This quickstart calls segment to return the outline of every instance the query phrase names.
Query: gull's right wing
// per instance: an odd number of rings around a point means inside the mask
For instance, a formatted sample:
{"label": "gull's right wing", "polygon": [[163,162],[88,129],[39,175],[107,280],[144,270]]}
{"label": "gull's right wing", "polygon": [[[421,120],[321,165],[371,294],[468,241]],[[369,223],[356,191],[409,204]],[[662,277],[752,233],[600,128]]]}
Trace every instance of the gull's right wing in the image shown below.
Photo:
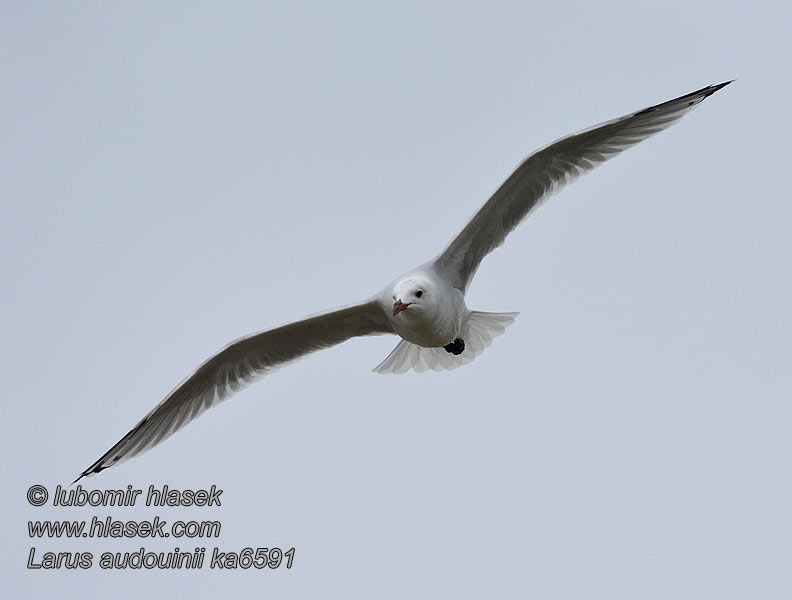
{"label": "gull's right wing", "polygon": [[375,299],[366,302],[311,317],[237,340],[210,358],[178,386],[118,442],[80,475],[75,481],[116,465],[156,445],[183,427],[202,413],[271,371],[317,350],[328,348],[354,337],[394,332],[386,314]]}

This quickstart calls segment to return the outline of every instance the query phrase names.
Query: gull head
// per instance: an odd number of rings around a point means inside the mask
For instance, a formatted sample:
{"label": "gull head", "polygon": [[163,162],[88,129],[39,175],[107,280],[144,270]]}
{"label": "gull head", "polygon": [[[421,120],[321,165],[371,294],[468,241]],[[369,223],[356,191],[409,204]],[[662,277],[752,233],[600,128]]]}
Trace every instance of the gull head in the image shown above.
{"label": "gull head", "polygon": [[419,314],[424,311],[431,302],[432,292],[433,287],[431,283],[427,278],[418,276],[412,276],[396,283],[393,288],[392,295],[393,304],[392,311],[393,318],[403,312],[411,314]]}

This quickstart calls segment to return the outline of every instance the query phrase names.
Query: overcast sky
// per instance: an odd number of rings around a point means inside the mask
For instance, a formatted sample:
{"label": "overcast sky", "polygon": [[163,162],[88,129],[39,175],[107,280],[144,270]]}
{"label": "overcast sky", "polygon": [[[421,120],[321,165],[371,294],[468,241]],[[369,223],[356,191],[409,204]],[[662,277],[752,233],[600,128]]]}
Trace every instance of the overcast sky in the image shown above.
{"label": "overcast sky", "polygon": [[[611,3],[268,3],[3,3],[0,14],[2,92],[0,96],[0,304],[4,408],[3,581],[14,597],[150,596],[328,598],[792,598],[792,341],[789,62],[790,9],[782,2],[629,2]],[[67,485],[205,359],[233,338],[370,296],[399,274],[437,254],[526,154],[557,137],[733,77],[738,79],[671,128],[602,166],[547,202],[484,261],[467,297],[471,309],[522,312],[516,323],[473,363],[453,372],[379,376],[369,372],[397,343],[391,336],[354,340],[279,371],[205,415],[150,452],[83,482],[87,489],[222,488],[222,507],[35,508],[25,498],[30,485]],[[97,564],[101,552],[168,551],[176,547],[227,551],[276,546],[296,549],[292,570],[103,571]],[[104,517],[122,520],[219,520],[221,536],[202,540],[29,539],[28,520]],[[92,552],[95,565],[86,570],[27,570],[32,547],[38,552]]]}

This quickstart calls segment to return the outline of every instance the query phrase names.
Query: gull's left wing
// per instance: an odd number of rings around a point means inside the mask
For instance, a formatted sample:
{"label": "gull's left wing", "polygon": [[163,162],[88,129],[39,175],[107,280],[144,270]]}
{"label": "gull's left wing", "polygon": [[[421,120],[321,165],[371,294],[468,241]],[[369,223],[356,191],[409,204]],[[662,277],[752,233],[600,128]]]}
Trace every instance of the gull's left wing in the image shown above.
{"label": "gull's left wing", "polygon": [[460,290],[465,291],[484,256],[503,243],[507,235],[540,203],[567,183],[650,136],[672,125],[703,100],[731,82],[712,85],[670,101],[644,109],[563,138],[530,155],[499,188],[444,251],[434,261],[434,266]]}

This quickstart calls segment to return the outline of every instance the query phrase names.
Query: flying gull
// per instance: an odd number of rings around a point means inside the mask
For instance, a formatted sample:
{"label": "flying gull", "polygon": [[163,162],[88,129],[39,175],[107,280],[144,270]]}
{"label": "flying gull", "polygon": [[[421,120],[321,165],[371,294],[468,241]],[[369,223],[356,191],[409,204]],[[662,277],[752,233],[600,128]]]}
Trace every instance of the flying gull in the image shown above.
{"label": "flying gull", "polygon": [[708,87],[604,123],[563,138],[531,154],[498,189],[440,255],[401,276],[368,300],[238,339],[204,362],[108,451],[76,478],[88,477],[152,448],[207,410],[273,370],[321,349],[328,348],[354,337],[393,333],[401,338],[392,352],[373,370],[378,373],[403,373],[407,371],[450,370],[474,360],[519,314],[472,311],[465,304],[465,293],[483,257],[503,243],[507,235],[542,201],[579,176],[676,122],[702,101],[731,82]]}

